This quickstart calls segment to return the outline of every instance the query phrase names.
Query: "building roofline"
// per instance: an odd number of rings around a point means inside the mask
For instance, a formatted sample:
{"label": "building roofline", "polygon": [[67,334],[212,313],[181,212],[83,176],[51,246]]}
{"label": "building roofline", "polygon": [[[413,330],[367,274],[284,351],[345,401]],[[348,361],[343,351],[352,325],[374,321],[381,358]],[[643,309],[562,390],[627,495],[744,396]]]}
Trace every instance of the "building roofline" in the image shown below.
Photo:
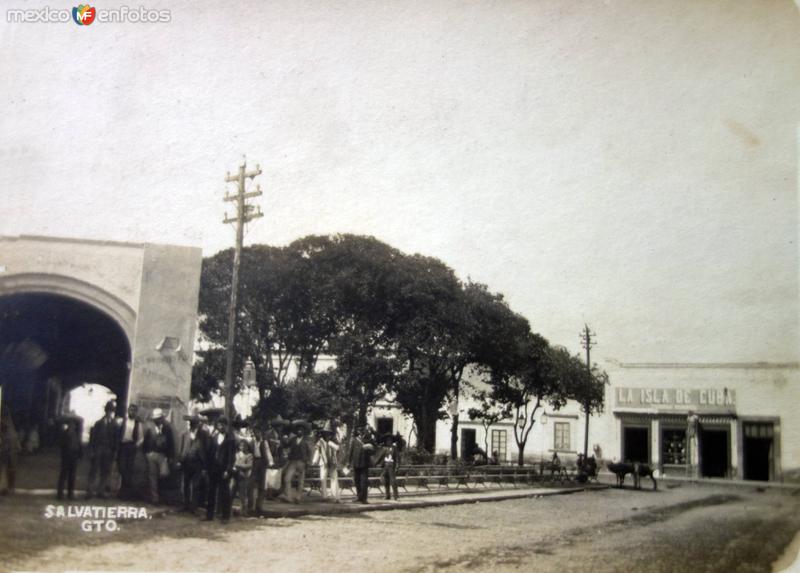
{"label": "building roofline", "polygon": [[72,243],[79,244],[109,246],[114,246],[135,248],[142,249],[148,245],[168,247],[187,249],[202,250],[202,248],[197,246],[177,245],[164,243],[142,242],[132,242],[96,239],[90,239],[70,237],[62,237],[39,235],[32,235],[23,234],[15,236],[0,235],[0,241],[14,241],[27,240],[45,242]]}
{"label": "building roofline", "polygon": [[709,363],[649,362],[624,362],[608,357],[605,361],[619,368],[638,369],[796,369],[800,368],[800,362],[768,362],[764,361],[756,362],[727,362]]}

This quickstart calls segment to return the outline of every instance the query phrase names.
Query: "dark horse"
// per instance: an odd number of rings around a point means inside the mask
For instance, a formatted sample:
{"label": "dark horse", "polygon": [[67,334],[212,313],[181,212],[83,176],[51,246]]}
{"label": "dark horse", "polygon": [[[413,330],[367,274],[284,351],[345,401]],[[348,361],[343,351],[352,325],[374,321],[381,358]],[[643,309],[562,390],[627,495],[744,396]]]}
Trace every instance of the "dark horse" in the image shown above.
{"label": "dark horse", "polygon": [[653,483],[653,490],[657,490],[657,483],[653,473],[654,469],[650,465],[638,462],[632,463],[608,463],[607,466],[609,470],[617,476],[617,486],[622,488],[626,476],[629,472],[633,477],[635,489],[641,489],[641,477],[650,477]]}

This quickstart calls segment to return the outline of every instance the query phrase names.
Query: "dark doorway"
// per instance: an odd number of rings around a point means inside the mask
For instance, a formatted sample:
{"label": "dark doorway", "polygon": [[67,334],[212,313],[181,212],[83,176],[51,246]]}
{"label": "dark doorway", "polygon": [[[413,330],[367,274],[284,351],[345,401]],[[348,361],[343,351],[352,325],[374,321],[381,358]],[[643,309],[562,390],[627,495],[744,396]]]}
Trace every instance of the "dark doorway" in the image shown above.
{"label": "dark doorway", "polygon": [[649,428],[645,427],[625,427],[623,437],[624,453],[623,458],[625,462],[634,462],[649,463],[650,456],[649,455]]}
{"label": "dark doorway", "polygon": [[728,438],[729,434],[727,430],[713,430],[705,429],[700,432],[700,445],[701,473],[703,477],[726,477],[728,473],[729,463],[729,442]]}
{"label": "dark doorway", "polygon": [[476,444],[476,429],[467,429],[461,428],[461,458],[464,460],[472,460],[474,456],[474,452]]}
{"label": "dark doorway", "polygon": [[393,418],[389,417],[380,417],[376,419],[376,431],[379,436],[392,435],[394,430],[393,427]]}
{"label": "dark doorway", "polygon": [[[69,297],[40,293],[25,293],[0,297],[0,385],[2,389],[2,406],[12,423],[22,448],[18,462],[17,485],[22,488],[54,487],[58,469],[58,449],[59,417],[73,408],[78,415],[85,402],[67,400],[71,390],[88,385],[98,385],[108,389],[118,400],[118,414],[122,413],[127,392],[131,354],[127,336],[115,320],[93,306]],[[96,420],[86,419],[82,424],[88,428]]]}
{"label": "dark doorway", "polygon": [[744,441],[743,447],[744,463],[744,478],[748,480],[770,481],[772,472],[774,455],[774,431],[772,423],[747,423],[743,425]]}

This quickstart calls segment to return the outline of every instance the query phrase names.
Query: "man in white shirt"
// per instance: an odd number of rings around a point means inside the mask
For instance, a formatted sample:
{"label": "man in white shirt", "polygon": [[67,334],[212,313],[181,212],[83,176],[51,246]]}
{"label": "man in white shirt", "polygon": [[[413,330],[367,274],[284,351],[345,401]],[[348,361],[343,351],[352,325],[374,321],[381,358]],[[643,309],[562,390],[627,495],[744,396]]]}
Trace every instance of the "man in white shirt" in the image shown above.
{"label": "man in white shirt", "polygon": [[136,494],[135,468],[136,456],[143,443],[144,435],[140,418],[138,416],[138,405],[130,404],[127,411],[127,416],[123,422],[122,434],[118,456],[118,466],[121,478],[121,486],[119,492],[120,499],[131,499]]}

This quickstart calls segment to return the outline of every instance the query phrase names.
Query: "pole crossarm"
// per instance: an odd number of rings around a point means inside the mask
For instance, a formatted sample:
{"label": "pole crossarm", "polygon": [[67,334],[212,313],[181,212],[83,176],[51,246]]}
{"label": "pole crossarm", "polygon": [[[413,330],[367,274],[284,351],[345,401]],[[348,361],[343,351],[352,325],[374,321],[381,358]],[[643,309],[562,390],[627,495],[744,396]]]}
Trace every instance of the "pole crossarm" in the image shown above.
{"label": "pole crossarm", "polygon": [[240,177],[249,178],[251,179],[262,174],[262,171],[257,164],[255,171],[247,172],[241,168],[238,174],[234,175],[226,174],[225,181],[229,183],[234,182],[240,182]]}

